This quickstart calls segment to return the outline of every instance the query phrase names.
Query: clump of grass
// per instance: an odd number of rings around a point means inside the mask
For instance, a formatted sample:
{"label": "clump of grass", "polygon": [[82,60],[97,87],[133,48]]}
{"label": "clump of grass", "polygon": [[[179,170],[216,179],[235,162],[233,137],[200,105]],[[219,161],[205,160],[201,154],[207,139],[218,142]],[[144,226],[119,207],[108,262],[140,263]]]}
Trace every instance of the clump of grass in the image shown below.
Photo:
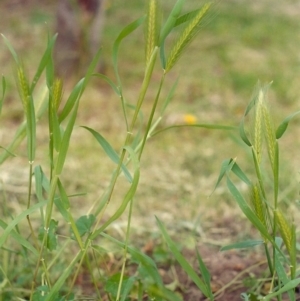
{"label": "clump of grass", "polygon": [[[159,0],[150,0],[146,6],[146,17],[142,17],[129,24],[121,31],[114,44],[112,54],[116,83],[105,75],[93,73],[101,54],[99,50],[87,70],[85,77],[78,81],[62,106],[63,82],[55,77],[52,52],[56,37],[49,38],[46,49],[40,60],[36,73],[31,81],[26,76],[21,61],[9,41],[3,37],[17,65],[17,80],[25,118],[11,144],[4,150],[0,162],[6,160],[10,154],[14,152],[23,139],[27,137],[28,160],[29,164],[28,201],[23,213],[0,224],[4,230],[0,240],[1,253],[12,254],[12,246],[9,238],[14,238],[19,245],[16,249],[21,262],[27,264],[30,268],[31,272],[23,286],[26,291],[17,291],[17,281],[11,277],[9,268],[2,271],[3,288],[14,298],[24,298],[35,301],[42,300],[74,300],[73,291],[77,279],[84,265],[90,275],[97,299],[101,300],[104,293],[111,299],[126,301],[133,292],[138,291],[137,299],[141,300],[146,293],[150,299],[180,301],[180,297],[165,286],[154,261],[140,251],[130,247],[130,237],[132,206],[139,183],[140,173],[140,163],[147,140],[153,135],[175,90],[176,82],[165,101],[160,101],[160,96],[166,74],[171,70],[186,47],[196,36],[200,20],[207,12],[210,5],[206,5],[200,12],[196,11],[181,16],[184,0],[178,0],[166,21],[162,24],[161,6]],[[94,202],[89,211],[78,217],[73,215],[71,197],[75,196],[66,189],[62,176],[68,154],[73,130],[76,123],[80,100],[92,75],[105,80],[112,88],[122,103],[124,122],[124,141],[120,151],[115,151],[109,142],[98,132],[91,128],[83,126],[95,139],[115,165],[109,184]],[[144,23],[145,43],[145,63],[144,76],[141,80],[139,94],[134,106],[129,107],[125,100],[125,89],[118,71],[118,55],[121,43],[126,37],[139,28]],[[104,239],[112,242],[122,250],[122,266],[118,275],[99,277],[95,276],[93,268],[98,259],[99,246]],[[137,122],[142,112],[143,106],[152,78],[159,52],[161,59],[161,81],[155,97],[150,115],[142,122]],[[36,139],[36,128],[41,117],[48,122],[48,153],[45,166],[35,165]],[[118,188],[119,178],[122,173],[127,181],[127,191],[114,213],[104,221],[107,207],[114,201],[114,191]],[[128,207],[127,228],[122,241],[106,234],[105,230],[123,215]],[[186,29],[167,58],[163,48],[168,36],[178,22],[186,25]],[[128,253],[137,264],[139,273],[130,277],[126,276],[126,266]],[[30,237],[27,241],[19,224],[27,216],[30,232]],[[34,93],[39,80],[47,92],[45,97]],[[38,230],[30,224],[34,214],[39,210],[41,215],[34,222],[39,224]],[[184,125],[195,125],[196,121],[190,116]],[[66,233],[58,238],[58,223]],[[212,129],[232,129],[229,127],[210,125]],[[201,289],[205,288],[194,274],[194,279]],[[154,120],[158,108],[160,108],[159,118]],[[66,261],[60,262],[61,254]],[[102,275],[99,267],[97,275]],[[201,270],[204,264],[200,259]],[[46,82],[41,80],[43,74]],[[206,295],[211,294],[207,288]],[[5,80],[2,88],[5,90]],[[165,61],[168,62],[166,71]]]}
{"label": "clump of grass", "polygon": [[[238,165],[236,161],[232,159],[224,161],[217,185],[224,175],[227,177],[227,186],[245,215],[254,226],[260,233],[262,237],[262,241],[249,241],[241,242],[224,247],[223,250],[235,248],[247,248],[251,246],[263,244],[272,281],[269,294],[262,300],[269,300],[275,297],[280,301],[283,293],[287,292],[290,300],[295,300],[295,292],[294,288],[300,283],[300,279],[296,277],[296,232],[294,224],[288,221],[285,214],[280,208],[280,203],[278,197],[280,187],[279,174],[279,148],[278,141],[285,132],[289,122],[299,111],[287,117],[275,130],[272,119],[272,115],[267,102],[267,92],[270,85],[266,85],[258,88],[252,100],[249,104],[245,112],[244,117],[240,125],[240,134],[241,138],[251,149],[255,174],[254,184],[246,175]],[[234,173],[237,177],[249,186],[250,191],[250,203],[248,204],[241,193],[230,178],[230,173]],[[269,164],[272,178],[271,193],[270,192],[268,180],[266,179],[268,169],[265,165],[264,154],[268,154]],[[250,136],[246,132],[245,127],[246,117],[254,111],[250,128]],[[285,247],[288,257],[282,248],[282,241]],[[245,294],[246,298],[250,298],[250,295]]]}

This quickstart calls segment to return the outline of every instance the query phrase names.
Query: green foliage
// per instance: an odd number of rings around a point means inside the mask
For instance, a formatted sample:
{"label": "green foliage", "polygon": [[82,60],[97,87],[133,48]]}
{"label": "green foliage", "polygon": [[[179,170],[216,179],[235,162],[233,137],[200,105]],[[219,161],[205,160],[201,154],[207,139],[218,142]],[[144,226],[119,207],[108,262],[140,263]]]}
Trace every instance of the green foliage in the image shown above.
{"label": "green foliage", "polygon": [[[84,275],[88,274],[97,299],[101,300],[104,294],[116,301],[142,300],[146,298],[159,301],[167,300],[178,301],[183,300],[174,285],[165,285],[156,262],[167,263],[170,257],[164,248],[154,250],[153,259],[138,249],[130,246],[130,236],[133,205],[140,184],[142,156],[149,139],[171,129],[185,127],[226,131],[239,130],[241,141],[245,143],[252,155],[255,179],[247,175],[234,158],[223,161],[216,186],[225,178],[229,190],[244,214],[261,235],[261,239],[243,241],[225,246],[222,250],[238,249],[264,245],[272,283],[272,292],[263,299],[268,300],[275,297],[279,300],[286,291],[291,301],[296,299],[294,288],[300,283],[297,273],[296,242],[296,227],[280,207],[279,190],[279,142],[290,122],[299,112],[291,114],[275,129],[273,116],[266,102],[269,85],[258,87],[244,114],[239,127],[212,123],[160,125],[166,110],[175,93],[178,81],[177,79],[166,94],[165,100],[161,100],[165,85],[165,81],[183,53],[199,33],[203,21],[213,5],[209,2],[202,7],[183,13],[184,0],[177,0],[164,22],[161,11],[162,3],[158,0],[151,0],[146,7],[146,15],[135,20],[121,30],[113,45],[112,56],[113,78],[94,72],[101,55],[100,49],[88,67],[85,77],[78,81],[64,101],[62,80],[56,77],[52,54],[56,36],[47,39],[47,44],[31,80],[19,56],[7,38],[2,37],[16,64],[16,80],[24,116],[8,147],[1,146],[0,164],[15,154],[22,141],[26,142],[28,166],[28,186],[25,205],[21,202],[22,212],[17,214],[6,213],[0,220],[1,233],[0,243],[3,265],[1,269],[0,300],[23,299],[37,301],[52,301],[75,300],[76,285]],[[79,218],[73,210],[80,205],[71,198],[80,196],[80,202],[85,202],[85,195],[70,191],[65,182],[66,164],[68,160],[73,131],[76,127],[81,99],[92,78],[104,80],[113,90],[120,100],[123,114],[123,141],[119,150],[115,150],[112,143],[103,134],[88,126],[81,126],[93,136],[104,152],[104,156],[114,163],[114,169],[102,195],[96,199],[88,212],[81,212]],[[140,30],[144,24],[145,58],[137,96],[133,104],[129,104],[125,96],[126,88],[119,63],[121,44],[136,31]],[[157,218],[158,227],[173,256],[197,287],[210,301],[215,299],[211,285],[212,277],[197,247],[195,251],[197,258],[197,271],[178,249],[177,242],[172,239],[162,222]],[[100,264],[103,253],[103,240],[107,240],[122,250],[121,266],[116,273],[104,272]],[[47,124],[48,132],[43,134],[48,143],[48,151],[42,161],[37,155],[40,151],[37,137],[40,121]],[[123,237],[117,239],[108,234],[112,225],[123,217],[128,212],[126,230]],[[145,100],[157,79],[159,84],[150,104],[150,113],[144,113]],[[249,188],[250,202],[231,178],[232,173]],[[182,28],[169,53],[164,50],[175,27]],[[4,103],[7,84],[3,75],[0,99],[0,114]],[[258,296],[243,294],[244,300],[258,300]],[[271,192],[264,176],[270,170]],[[108,218],[107,209],[112,202],[116,207]],[[268,154],[269,170],[263,166],[265,153]],[[9,264],[9,259],[14,257],[19,270]],[[114,196],[119,189],[125,192],[121,198]],[[253,117],[253,123],[247,127],[249,115]],[[103,163],[100,155],[94,164]],[[134,274],[130,275],[132,265],[136,269]],[[94,181],[97,186],[100,178]],[[38,92],[38,86],[44,87]],[[122,182],[122,175],[127,181]],[[70,178],[76,177],[75,172]]]}

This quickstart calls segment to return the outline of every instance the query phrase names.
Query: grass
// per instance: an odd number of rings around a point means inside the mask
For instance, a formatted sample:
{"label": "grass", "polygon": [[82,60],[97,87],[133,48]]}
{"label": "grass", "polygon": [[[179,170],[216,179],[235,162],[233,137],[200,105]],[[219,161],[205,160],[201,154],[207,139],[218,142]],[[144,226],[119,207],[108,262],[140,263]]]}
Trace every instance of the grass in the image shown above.
{"label": "grass", "polygon": [[[180,58],[178,63],[165,80],[161,98],[165,98],[177,77],[181,74],[174,98],[168,108],[160,128],[184,122],[185,114],[193,114],[199,123],[238,125],[258,78],[264,81],[274,80],[269,97],[278,109],[271,112],[275,120],[281,120],[290,113],[296,110],[299,97],[297,39],[294,34],[299,28],[297,20],[284,11],[280,15],[262,4],[258,8],[253,4],[237,3],[217,3],[215,16],[201,30],[199,37]],[[218,204],[228,202],[233,206],[232,198],[220,188],[208,199],[216,182],[220,165],[223,159],[237,156],[239,165],[255,176],[254,164],[249,164],[251,154],[238,140],[237,135],[197,128],[176,128],[165,132],[150,139],[143,153],[141,164],[140,186],[137,191],[132,220],[133,229],[138,232],[141,228],[155,227],[154,214],[171,223],[174,218],[179,221],[189,221],[196,226],[199,219]],[[115,150],[122,149],[125,124],[119,100],[103,82],[93,78],[92,84],[82,96],[74,129],[69,121],[62,123],[67,132],[68,123],[73,132],[69,147],[69,155],[65,158],[65,149],[60,149],[59,142],[52,142],[59,154],[53,173],[52,191],[57,183],[55,179],[58,174],[68,194],[80,194],[70,198],[72,213],[76,218],[86,213],[92,203],[109,184],[111,174],[116,165],[106,158],[106,154],[93,137],[78,125],[85,125],[94,129],[103,135]],[[36,54],[46,44],[37,42],[46,36],[39,22],[40,18],[51,20],[51,16],[41,15],[28,7],[29,16],[25,26],[19,24],[17,19],[22,13],[16,9],[16,19],[7,20],[7,32],[3,30],[22,58],[27,69],[25,73],[31,78],[37,69]],[[124,87],[124,97],[133,105],[142,82],[144,66],[140,34],[135,32],[123,41],[119,61],[120,76]],[[27,188],[28,168],[27,151],[31,162],[34,155],[36,165],[44,165],[47,161],[48,138],[44,136],[49,125],[46,119],[40,122],[35,137],[28,135],[30,148],[23,144],[15,151],[17,156],[2,165],[2,171],[17,165],[17,172],[25,175],[20,177],[11,172],[4,186],[15,185]],[[107,75],[116,80],[111,63],[112,43],[124,25],[139,17],[144,9],[138,1],[132,1],[130,10],[117,1],[113,1],[107,12],[107,20],[102,57],[105,62]],[[297,197],[297,181],[284,180],[298,171],[297,141],[293,138],[297,132],[294,119],[292,131],[283,137],[285,153],[280,168],[280,174],[284,181],[278,197],[288,205]],[[11,131],[3,130],[7,125],[13,131],[23,117],[23,111],[14,88],[13,77],[7,76],[7,101],[3,107],[2,124],[3,146],[11,140]],[[71,266],[63,260],[69,257],[69,249],[74,254],[78,249],[73,241],[66,241],[69,245],[64,248],[62,243],[68,232],[62,228],[59,238],[59,243],[63,256],[52,258],[58,262],[50,277],[55,279]],[[15,216],[31,208],[26,196],[7,191],[4,211]],[[156,64],[153,73],[153,79],[143,104],[144,121],[149,117],[160,80],[161,72]],[[149,259],[125,244],[134,261],[142,262],[140,275],[151,274],[150,283],[159,276],[150,268],[153,264]],[[121,180],[116,191],[105,213],[108,217],[113,215],[121,203],[128,188],[126,181]],[[17,279],[20,288],[31,281],[32,258],[21,271],[21,277],[16,278],[19,271],[13,271],[12,279]],[[3,270],[7,270],[9,260],[16,260],[17,265],[24,264],[14,253],[3,252]],[[118,217],[114,227],[125,237],[127,215]],[[51,222],[52,210],[51,205],[46,212],[46,228],[57,227]],[[208,278],[200,280],[193,276],[199,287],[207,293]],[[285,246],[289,240],[284,238],[285,222],[276,214]],[[111,242],[122,248],[124,244],[108,237],[105,243],[111,251]],[[105,288],[117,299],[117,281],[112,280],[112,289]],[[176,250],[163,226],[159,223],[171,249]],[[4,74],[11,74],[10,68],[2,58]],[[42,246],[49,247],[47,235],[42,233]],[[36,222],[33,214],[32,225],[31,236],[35,236]],[[178,33],[170,39],[167,50],[172,49],[172,41],[179,37]],[[135,114],[129,110],[128,117],[135,124]],[[36,154],[32,153],[35,138],[38,146]],[[207,274],[199,256],[199,268]],[[95,256],[94,252],[102,254],[104,250],[96,249],[89,256]],[[69,91],[67,87],[64,94],[64,107]],[[84,258],[82,247],[76,258]],[[129,287],[133,277],[123,281]],[[162,287],[165,298],[172,298]],[[45,174],[50,173],[51,167],[46,165]],[[186,262],[180,258],[183,265],[190,271]],[[29,47],[35,50],[27,53],[24,49]],[[7,50],[0,48],[5,59]],[[91,220],[86,219],[82,222],[88,226]],[[34,92],[40,96],[39,85]],[[222,146],[222,151],[215,147],[216,143]],[[147,130],[147,123],[143,123],[143,130]],[[268,186],[273,181],[266,177]],[[60,226],[64,220],[58,216]],[[153,285],[153,295],[158,294]],[[20,182],[13,184],[17,176]],[[278,2],[277,7],[282,9],[282,4]],[[30,31],[30,40],[25,39]],[[59,194],[64,195],[62,187]],[[48,253],[50,267],[52,262]],[[138,170],[137,166],[133,166],[133,170]],[[20,223],[19,227],[23,229],[24,225]],[[89,270],[89,261],[85,265]],[[49,275],[45,274],[46,283]],[[126,138],[126,146],[130,138]],[[13,243],[10,248],[16,248]]]}

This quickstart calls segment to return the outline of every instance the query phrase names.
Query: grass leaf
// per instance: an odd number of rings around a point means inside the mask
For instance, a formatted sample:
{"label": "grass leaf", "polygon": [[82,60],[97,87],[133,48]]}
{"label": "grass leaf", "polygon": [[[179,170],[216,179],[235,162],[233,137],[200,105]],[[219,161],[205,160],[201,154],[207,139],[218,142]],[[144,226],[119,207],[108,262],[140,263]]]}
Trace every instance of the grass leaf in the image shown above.
{"label": "grass leaf", "polygon": [[57,34],[55,34],[49,41],[45,52],[44,53],[38,67],[36,72],[33,78],[32,83],[30,89],[31,93],[32,93],[43,71],[46,67],[51,59],[53,47],[54,47],[55,41],[57,37]]}
{"label": "grass leaf", "polygon": [[209,271],[205,265],[199,252],[197,248],[196,247],[197,261],[198,259],[199,269],[201,273],[205,284],[207,289],[209,299],[212,300],[214,300],[213,294],[211,288],[211,275]]}
{"label": "grass leaf", "polygon": [[1,234],[0,239],[0,248],[2,247],[6,240],[9,235],[16,225],[17,225],[28,215],[29,215],[38,209],[46,205],[47,203],[47,201],[43,201],[36,204],[25,210],[10,222],[5,229]]}
{"label": "grass leaf", "polygon": [[276,139],[280,139],[285,132],[288,126],[290,121],[297,115],[300,113],[300,111],[298,111],[294,113],[285,118],[282,122],[278,127],[276,131]]}
{"label": "grass leaf", "polygon": [[229,190],[234,197],[242,211],[251,223],[260,231],[263,236],[264,237],[274,244],[274,241],[270,234],[269,234],[267,229],[251,209],[240,193],[236,187],[230,179],[228,175],[227,176],[227,185],[229,189]]}
{"label": "grass leaf", "polygon": [[232,165],[234,161],[233,159],[226,159],[222,162],[220,172],[215,186],[213,192],[212,191],[211,196],[219,185],[221,181],[226,173],[230,165],[232,166]]}
{"label": "grass leaf", "polygon": [[159,130],[152,134],[152,137],[165,131],[171,129],[179,128],[184,127],[191,127],[207,129],[222,130],[233,130],[238,129],[234,126],[219,125],[213,124],[183,124],[181,125],[173,125]]}
{"label": "grass leaf", "polygon": [[[117,154],[109,143],[101,134],[94,130],[90,128],[85,126],[81,126],[81,127],[86,129],[87,130],[94,136],[105,152],[108,156],[114,163],[118,164],[120,159],[118,154]],[[122,169],[125,176],[127,180],[131,183],[132,183],[132,177],[124,164],[122,164]]]}
{"label": "grass leaf", "polygon": [[[18,232],[13,229],[10,233],[9,235],[14,239],[20,244],[27,249],[31,251],[34,255],[38,256],[39,253],[38,252],[29,242],[29,241],[21,236]],[[4,229],[6,229],[8,225],[4,222],[5,221],[0,220],[0,227]]]}
{"label": "grass leaf", "polygon": [[110,224],[121,216],[125,210],[128,204],[133,198],[136,192],[138,186],[140,174],[140,167],[138,159],[131,147],[127,146],[128,147],[123,147],[127,150],[131,157],[134,167],[134,175],[133,180],[130,187],[123,200],[120,206],[110,218],[97,230],[92,234],[91,239],[93,239],[105,230]]}
{"label": "grass leaf", "polygon": [[156,220],[158,224],[160,230],[166,242],[172,253],[181,266],[201,291],[206,297],[209,297],[209,293],[205,284],[197,274],[192,267],[180,252],[175,244],[168,234],[164,226],[160,220],[156,217]]}
{"label": "grass leaf", "polygon": [[291,280],[287,283],[280,289],[277,291],[273,293],[269,294],[261,299],[264,301],[266,301],[270,300],[275,297],[291,290],[298,286],[300,283],[300,278],[296,278],[298,279]]}
{"label": "grass leaf", "polygon": [[96,73],[92,76],[98,77],[104,80],[110,85],[113,90],[117,95],[119,98],[121,95],[121,94],[118,88],[115,84],[110,78],[105,75],[98,73]]}
{"label": "grass leaf", "polygon": [[118,36],[114,43],[112,52],[113,64],[114,69],[117,79],[119,87],[120,85],[121,87],[121,82],[118,71],[118,54],[120,45],[123,39],[126,37],[140,26],[145,20],[145,16],[142,17],[134,21],[125,27],[123,29]]}
{"label": "grass leaf", "polygon": [[2,34],[1,33],[2,39],[3,37],[5,43],[12,55],[17,65],[20,66],[20,64],[21,64],[17,54],[13,47],[7,38]]}
{"label": "grass leaf", "polygon": [[228,245],[225,246],[220,249],[220,251],[225,251],[235,249],[244,249],[253,247],[259,245],[263,244],[265,242],[262,240],[246,240],[248,241],[244,241],[235,243]]}
{"label": "grass leaf", "polygon": [[4,76],[2,74],[2,94],[0,98],[0,115],[1,115],[3,103],[6,90],[6,81]]}

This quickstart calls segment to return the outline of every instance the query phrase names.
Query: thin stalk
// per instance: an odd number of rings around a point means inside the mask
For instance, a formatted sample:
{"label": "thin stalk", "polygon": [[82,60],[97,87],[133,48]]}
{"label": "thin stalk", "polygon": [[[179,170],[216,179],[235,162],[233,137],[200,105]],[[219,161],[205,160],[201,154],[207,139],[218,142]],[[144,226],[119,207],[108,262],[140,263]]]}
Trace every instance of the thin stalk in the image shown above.
{"label": "thin stalk", "polygon": [[[27,209],[31,208],[30,207],[31,202],[32,184],[32,182],[33,162],[29,162],[29,179],[28,183],[29,183],[28,189],[27,204]],[[27,219],[31,234],[33,238],[34,243],[37,250],[39,249],[39,246],[38,241],[36,237],[35,233],[30,220],[30,216],[28,214],[26,217]]]}
{"label": "thin stalk", "polygon": [[129,238],[131,226],[132,211],[133,205],[133,200],[131,200],[130,203],[128,218],[126,233],[125,245],[124,250],[122,267],[121,272],[116,299],[116,301],[119,301],[121,292],[122,284],[124,276],[126,264],[126,259],[128,247],[129,242]]}
{"label": "thin stalk", "polygon": [[141,147],[139,153],[139,160],[140,160],[142,155],[145,144],[148,138],[148,135],[151,128],[152,123],[156,109],[160,95],[161,90],[164,82],[165,77],[165,73],[164,73],[161,79],[158,91],[156,95],[155,101],[154,101],[150,115],[150,117],[149,117],[146,129],[143,139]]}
{"label": "thin stalk", "polygon": [[[124,144],[116,170],[114,172],[109,189],[107,193],[107,199],[106,203],[108,204],[110,202],[121,168],[124,161],[126,153],[126,149],[124,147],[129,145],[133,134],[133,130],[139,113],[147,91],[153,71],[157,56],[158,48],[159,47],[155,47],[149,62],[146,68],[143,82],[141,88],[137,103],[133,117],[128,131],[127,132]],[[94,229],[97,229],[101,219],[99,217]]]}

